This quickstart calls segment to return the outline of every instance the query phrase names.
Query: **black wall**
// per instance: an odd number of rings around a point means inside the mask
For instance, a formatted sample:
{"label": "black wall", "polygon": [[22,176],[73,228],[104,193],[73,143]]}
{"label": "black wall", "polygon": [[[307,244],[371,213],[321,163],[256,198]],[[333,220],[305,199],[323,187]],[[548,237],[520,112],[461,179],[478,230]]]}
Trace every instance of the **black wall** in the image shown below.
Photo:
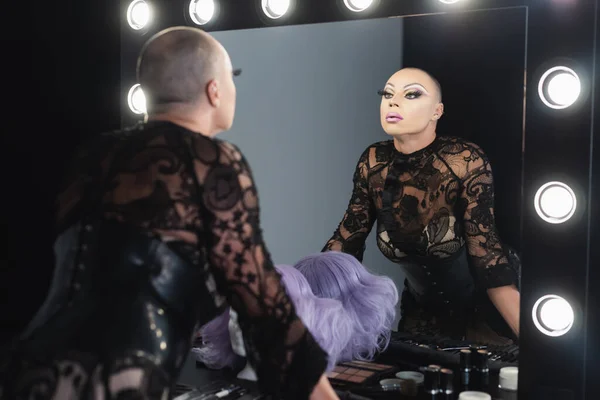
{"label": "black wall", "polygon": [[438,134],[464,137],[478,144],[488,155],[494,172],[496,200],[496,220],[503,242],[521,251],[521,206],[524,74],[526,41],[526,9],[521,7],[511,9],[425,16],[405,18],[404,48],[404,67],[418,67],[426,70],[439,80],[443,90],[445,113],[438,126]]}
{"label": "black wall", "polygon": [[3,98],[1,157],[2,210],[0,220],[3,239],[0,244],[0,315],[2,336],[9,336],[27,323],[45,296],[53,268],[52,242],[53,238],[52,210],[54,198],[65,162],[79,142],[94,134],[119,127],[119,99],[115,95],[119,90],[120,65],[118,3],[110,7],[111,1],[94,2],[71,0],[58,2],[10,2],[2,7],[8,23],[2,25],[0,39],[2,58],[1,66],[2,86],[0,94]]}

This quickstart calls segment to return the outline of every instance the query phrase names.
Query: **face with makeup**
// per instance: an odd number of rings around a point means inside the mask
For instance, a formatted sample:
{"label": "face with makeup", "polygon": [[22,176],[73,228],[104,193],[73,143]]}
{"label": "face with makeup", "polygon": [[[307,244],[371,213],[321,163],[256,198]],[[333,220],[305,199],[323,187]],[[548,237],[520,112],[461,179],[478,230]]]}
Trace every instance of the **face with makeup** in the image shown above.
{"label": "face with makeup", "polygon": [[443,113],[443,105],[441,101],[441,94],[435,81],[425,72],[418,69],[406,68],[397,72],[389,78],[383,90],[380,111],[381,124],[386,133],[393,136],[416,135],[429,130],[435,131],[437,121]]}

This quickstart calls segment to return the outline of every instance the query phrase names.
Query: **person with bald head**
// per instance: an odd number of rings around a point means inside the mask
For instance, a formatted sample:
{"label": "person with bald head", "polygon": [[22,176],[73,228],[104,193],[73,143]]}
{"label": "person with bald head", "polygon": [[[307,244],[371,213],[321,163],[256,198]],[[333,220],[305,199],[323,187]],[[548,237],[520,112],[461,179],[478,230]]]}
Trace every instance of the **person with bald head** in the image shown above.
{"label": "person with bald head", "polygon": [[437,135],[437,125],[444,112],[441,87],[438,81],[423,69],[405,68],[393,73],[381,91],[380,118],[383,129],[392,139],[368,146],[359,159],[353,176],[354,187],[348,207],[338,227],[323,249],[346,252],[362,261],[366,239],[377,220],[377,247],[387,258],[400,265],[406,277],[401,303],[402,316],[397,330],[411,334],[450,338],[489,344],[509,344],[519,338],[519,291],[520,261],[514,252],[500,240],[494,221],[494,193],[492,169],[484,151],[474,143],[459,137]]}
{"label": "person with bald head", "polygon": [[14,347],[9,363],[5,363],[0,388],[1,399],[169,399],[191,346],[195,331],[230,306],[235,310],[242,330],[248,359],[258,376],[261,392],[282,399],[338,399],[324,374],[328,358],[298,316],[275,268],[260,231],[258,195],[249,166],[238,147],[213,137],[233,125],[236,91],[233,77],[237,74],[225,49],[208,34],[196,28],[174,27],[157,33],[142,47],[137,66],[138,79],[147,99],[147,119],[134,127],[93,137],[78,150],[57,201],[57,238],[55,242],[56,271],[46,300]]}

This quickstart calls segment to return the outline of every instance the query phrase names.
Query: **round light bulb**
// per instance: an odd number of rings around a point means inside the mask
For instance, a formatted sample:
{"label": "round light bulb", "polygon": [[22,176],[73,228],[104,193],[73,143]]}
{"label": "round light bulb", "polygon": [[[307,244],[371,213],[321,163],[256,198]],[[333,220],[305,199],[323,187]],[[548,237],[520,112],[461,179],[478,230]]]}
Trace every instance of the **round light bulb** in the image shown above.
{"label": "round light bulb", "polygon": [[129,4],[127,11],[127,19],[128,23],[132,29],[137,30],[144,29],[150,21],[151,15],[151,11],[149,5],[143,0],[134,0]]}
{"label": "round light bulb", "polygon": [[553,109],[564,109],[574,104],[581,94],[581,82],[579,77],[575,71],[570,68],[563,66],[556,66],[547,70],[542,76],[538,84],[538,93],[543,103],[547,106]]}
{"label": "round light bulb", "polygon": [[566,221],[572,217],[576,210],[577,203],[575,194],[569,186],[561,182],[548,182],[540,187],[536,193],[534,201],[534,206],[538,216],[548,223],[558,224]]}
{"label": "round light bulb", "polygon": [[277,19],[281,17],[287,13],[289,9],[291,4],[291,0],[262,0],[261,3],[263,11],[268,17],[273,19]]}
{"label": "round light bulb", "polygon": [[215,13],[215,4],[214,0],[191,0],[189,7],[189,14],[192,21],[198,25],[203,25],[209,22],[213,17]]}
{"label": "round light bulb", "polygon": [[354,12],[361,12],[365,10],[371,6],[373,4],[374,0],[344,0],[344,3],[348,9]]}
{"label": "round light bulb", "polygon": [[136,114],[146,114],[146,98],[139,84],[134,84],[130,89],[128,93],[128,104],[131,111]]}
{"label": "round light bulb", "polygon": [[561,297],[556,295],[546,295],[537,300],[532,310],[532,316],[534,324],[541,332],[549,336],[556,337],[563,335],[571,329],[574,323],[574,311],[568,301]]}

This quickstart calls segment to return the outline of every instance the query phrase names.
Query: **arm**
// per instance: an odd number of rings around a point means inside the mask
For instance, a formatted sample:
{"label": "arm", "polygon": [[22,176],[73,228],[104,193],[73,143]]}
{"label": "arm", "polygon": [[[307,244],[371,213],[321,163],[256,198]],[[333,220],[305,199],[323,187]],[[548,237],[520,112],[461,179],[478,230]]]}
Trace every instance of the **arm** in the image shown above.
{"label": "arm", "polygon": [[218,142],[217,162],[197,169],[198,177],[204,184],[203,203],[205,207],[203,223],[207,224],[205,230],[208,234],[208,259],[219,293],[224,294],[228,302],[239,315],[239,324],[243,332],[248,359],[257,373],[260,389],[267,394],[271,394],[276,398],[292,398],[307,399],[317,384],[315,393],[321,393],[328,384],[321,382],[327,361],[326,353],[320,348],[297,315],[293,305],[282,285],[263,240],[259,222],[259,207],[257,193],[249,167],[240,152],[230,144]]}
{"label": "arm", "polygon": [[344,216],[334,233],[321,251],[333,250],[351,254],[360,261],[362,261],[366,239],[371,231],[375,218],[375,209],[369,193],[368,186],[369,154],[371,147],[364,151],[359,160],[356,167],[353,178],[353,192]]}
{"label": "arm", "polygon": [[464,151],[464,160],[466,160],[461,197],[461,202],[464,208],[464,230],[469,253],[475,265],[476,276],[479,286],[486,288],[492,302],[517,336],[519,332],[520,295],[516,287],[517,277],[514,271],[510,266],[506,253],[503,248],[495,226],[494,215],[494,193],[492,169],[486,156],[477,146]]}

